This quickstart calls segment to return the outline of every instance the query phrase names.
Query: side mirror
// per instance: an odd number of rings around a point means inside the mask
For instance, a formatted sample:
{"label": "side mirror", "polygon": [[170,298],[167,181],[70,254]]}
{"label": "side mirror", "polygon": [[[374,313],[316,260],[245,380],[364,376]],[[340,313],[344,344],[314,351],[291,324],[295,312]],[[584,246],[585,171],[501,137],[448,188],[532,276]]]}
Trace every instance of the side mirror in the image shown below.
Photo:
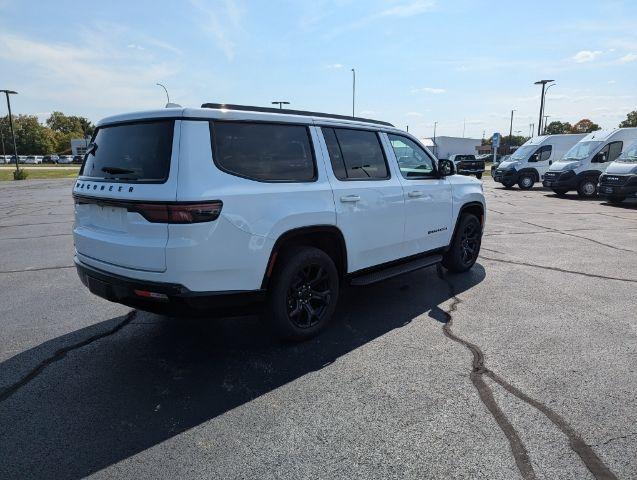
{"label": "side mirror", "polygon": [[606,163],[607,157],[606,153],[604,152],[600,152],[595,155],[595,156],[592,163]]}
{"label": "side mirror", "polygon": [[443,160],[439,160],[438,165],[439,173],[441,177],[444,177],[449,176],[455,174],[455,165],[452,160],[441,159]]}

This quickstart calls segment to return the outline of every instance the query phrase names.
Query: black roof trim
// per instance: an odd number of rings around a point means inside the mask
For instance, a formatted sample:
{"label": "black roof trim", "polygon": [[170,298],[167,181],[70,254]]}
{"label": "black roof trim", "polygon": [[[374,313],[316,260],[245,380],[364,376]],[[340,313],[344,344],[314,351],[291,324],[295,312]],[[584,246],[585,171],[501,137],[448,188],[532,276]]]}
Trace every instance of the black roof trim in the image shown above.
{"label": "black roof trim", "polygon": [[203,103],[200,108],[236,110],[237,111],[248,111],[269,113],[295,115],[317,117],[340,120],[356,121],[392,127],[396,128],[390,123],[382,121],[358,117],[353,117],[342,115],[331,114],[316,112],[298,110],[253,106],[228,104],[208,103]]}

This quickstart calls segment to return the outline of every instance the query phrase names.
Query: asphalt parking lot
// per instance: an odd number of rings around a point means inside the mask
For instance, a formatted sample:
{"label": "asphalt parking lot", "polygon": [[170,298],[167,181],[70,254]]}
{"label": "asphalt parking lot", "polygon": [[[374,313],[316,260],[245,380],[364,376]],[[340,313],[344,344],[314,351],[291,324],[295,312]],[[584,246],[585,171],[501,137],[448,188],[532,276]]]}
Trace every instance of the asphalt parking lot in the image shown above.
{"label": "asphalt parking lot", "polygon": [[78,280],[73,265],[71,180],[53,180],[0,183],[0,478],[326,478],[440,478],[537,479],[637,478],[637,203],[613,206],[597,200],[560,199],[544,189],[506,191],[485,179],[489,213],[480,261],[469,274],[453,275],[432,268],[345,293],[333,326],[316,340],[295,346],[277,343],[256,317],[204,321],[168,318],[131,310],[90,295]]}

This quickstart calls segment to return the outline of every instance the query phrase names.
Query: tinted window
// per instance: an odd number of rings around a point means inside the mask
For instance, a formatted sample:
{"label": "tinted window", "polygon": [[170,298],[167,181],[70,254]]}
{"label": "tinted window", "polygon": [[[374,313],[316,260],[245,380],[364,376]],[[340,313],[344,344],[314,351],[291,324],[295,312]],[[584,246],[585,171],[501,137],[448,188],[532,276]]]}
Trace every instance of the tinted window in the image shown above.
{"label": "tinted window", "polygon": [[216,164],[223,170],[232,174],[260,181],[312,181],[315,177],[315,168],[308,128],[302,125],[232,122],[220,122],[216,121],[211,124],[214,157]]}
{"label": "tinted window", "polygon": [[454,159],[456,161],[472,161],[476,160],[475,156],[473,155],[456,155]]}
{"label": "tinted window", "polygon": [[609,145],[609,153],[607,161],[611,162],[618,158],[621,153],[623,146],[623,142],[619,141],[620,142],[614,142]]}
{"label": "tinted window", "polygon": [[413,179],[431,177],[435,175],[435,170],[434,163],[430,156],[419,146],[409,138],[392,134],[388,134],[389,139],[397,159],[401,173],[405,179]]}
{"label": "tinted window", "polygon": [[[166,180],[169,173],[174,126],[174,120],[156,121],[100,127],[97,131],[82,169],[81,175],[113,181],[135,181],[162,182]],[[68,156],[59,156],[63,161]]]}
{"label": "tinted window", "polygon": [[385,159],[378,135],[374,132],[360,130],[323,128],[323,130],[335,176],[341,180],[374,180],[385,179],[389,177]]}

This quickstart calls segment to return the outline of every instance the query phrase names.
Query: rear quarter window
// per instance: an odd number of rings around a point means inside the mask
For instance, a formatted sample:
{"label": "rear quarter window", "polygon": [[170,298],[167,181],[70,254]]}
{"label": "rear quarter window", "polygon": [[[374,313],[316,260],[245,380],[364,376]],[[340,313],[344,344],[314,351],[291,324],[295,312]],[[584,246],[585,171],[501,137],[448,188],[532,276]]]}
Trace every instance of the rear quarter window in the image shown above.
{"label": "rear quarter window", "polygon": [[[100,179],[115,182],[142,182],[161,183],[166,181],[169,174],[174,128],[174,120],[162,120],[158,121],[139,122],[99,127],[91,144],[90,152],[86,157],[80,175],[94,179]],[[60,156],[60,159],[67,159],[67,156]]]}
{"label": "rear quarter window", "polygon": [[210,123],[213,157],[215,163],[221,170],[233,175],[253,180],[267,182],[307,182],[316,180],[316,171],[314,155],[308,127],[304,125],[245,122],[234,122],[214,121]]}

